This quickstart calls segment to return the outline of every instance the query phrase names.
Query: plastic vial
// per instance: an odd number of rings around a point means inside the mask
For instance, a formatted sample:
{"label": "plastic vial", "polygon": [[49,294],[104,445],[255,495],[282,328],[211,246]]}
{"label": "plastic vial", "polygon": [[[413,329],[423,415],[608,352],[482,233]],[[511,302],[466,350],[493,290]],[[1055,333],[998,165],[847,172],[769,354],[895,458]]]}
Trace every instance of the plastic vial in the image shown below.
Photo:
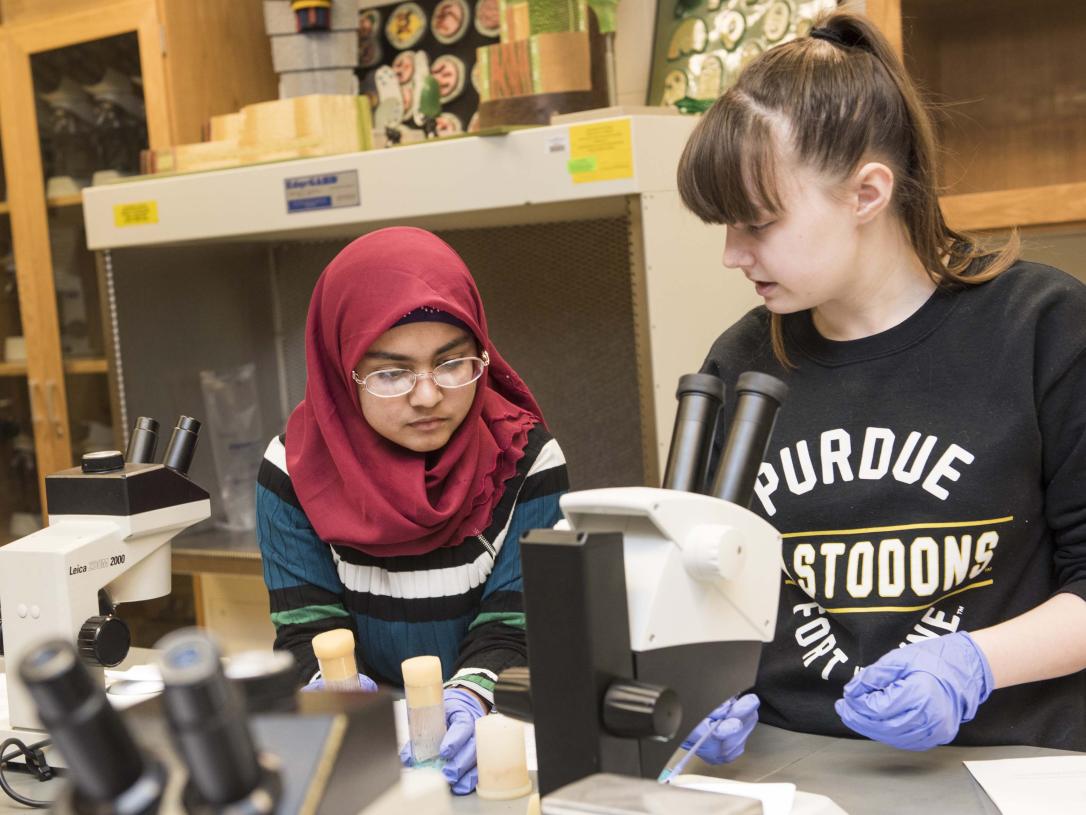
{"label": "plastic vial", "polygon": [[482,799],[503,800],[522,797],[532,793],[533,785],[528,772],[526,760],[525,729],[523,723],[498,714],[491,714],[477,719],[475,723],[478,775],[477,795]]}
{"label": "plastic vial", "polygon": [[420,656],[403,661],[401,665],[405,692],[409,733],[413,758],[416,766],[435,766],[441,763],[439,756],[440,746],[446,732],[441,663],[437,656]]}
{"label": "plastic vial", "polygon": [[355,691],[360,690],[355,652],[355,642],[353,632],[347,629],[335,629],[317,634],[312,640],[312,646],[318,661],[325,689]]}

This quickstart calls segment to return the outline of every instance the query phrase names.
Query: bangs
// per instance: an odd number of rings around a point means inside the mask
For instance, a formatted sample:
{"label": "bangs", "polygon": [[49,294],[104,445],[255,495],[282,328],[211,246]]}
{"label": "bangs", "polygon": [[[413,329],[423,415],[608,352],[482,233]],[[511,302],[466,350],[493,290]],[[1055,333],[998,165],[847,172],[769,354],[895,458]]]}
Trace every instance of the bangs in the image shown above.
{"label": "bangs", "polygon": [[729,225],[757,223],[766,216],[776,217],[782,212],[773,168],[776,162],[777,137],[770,119],[760,113],[742,92],[733,87],[712,106],[692,133],[680,160],[677,175],[678,189],[685,206],[704,222]]}

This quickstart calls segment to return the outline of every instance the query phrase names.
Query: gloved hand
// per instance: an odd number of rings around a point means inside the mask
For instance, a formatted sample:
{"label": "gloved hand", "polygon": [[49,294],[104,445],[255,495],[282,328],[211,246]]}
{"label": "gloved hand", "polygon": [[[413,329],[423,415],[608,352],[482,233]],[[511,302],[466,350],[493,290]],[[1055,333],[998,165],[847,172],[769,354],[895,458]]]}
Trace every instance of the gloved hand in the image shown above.
{"label": "gloved hand", "polygon": [[910,644],[892,651],[861,671],[845,686],[843,697],[835,703],[835,710],[848,727],[860,734],[901,749],[920,751],[948,743],[954,739],[961,724],[973,719],[980,704],[988,698],[994,686],[994,680],[986,657],[967,632],[957,632]]}
{"label": "gloved hand", "polygon": [[681,745],[681,749],[690,750],[709,728],[713,731],[697,750],[696,755],[707,764],[719,764],[732,762],[742,754],[745,748],[745,743],[758,721],[759,698],[754,694],[746,694],[741,697],[732,697],[714,710],[688,735]]}
{"label": "gloved hand", "polygon": [[[378,692],[378,685],[370,678],[362,674],[358,674],[359,689],[364,692]],[[324,682],[323,678],[318,678],[301,688],[302,692],[318,691],[324,689]]]}
{"label": "gloved hand", "polygon": [[[443,693],[447,730],[440,746],[439,756],[445,762],[442,771],[454,794],[465,795],[473,792],[478,782],[478,772],[476,762],[475,721],[488,713],[479,696],[461,688],[453,687],[444,689]],[[411,743],[407,742],[400,750],[400,759],[405,766],[413,766]]]}

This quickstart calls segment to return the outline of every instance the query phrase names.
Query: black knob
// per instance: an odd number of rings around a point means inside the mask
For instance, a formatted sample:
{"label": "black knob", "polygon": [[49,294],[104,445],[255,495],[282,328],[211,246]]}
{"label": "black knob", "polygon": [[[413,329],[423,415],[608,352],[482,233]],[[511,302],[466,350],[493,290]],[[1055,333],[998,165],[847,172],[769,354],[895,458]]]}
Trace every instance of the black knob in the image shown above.
{"label": "black knob", "polygon": [[81,467],[83,474],[110,472],[123,469],[125,462],[124,457],[120,451],[112,450],[106,450],[87,453],[83,455]]}
{"label": "black knob", "polygon": [[605,693],[602,718],[606,729],[615,736],[635,738],[648,738],[665,742],[675,736],[681,723],[682,708],[676,693],[669,688],[628,679],[614,681]]}
{"label": "black knob", "polygon": [[78,652],[81,658],[89,664],[107,667],[112,667],[123,661],[127,655],[131,644],[131,634],[128,626],[122,619],[112,616],[96,616],[88,619],[81,628],[77,638]]}
{"label": "black knob", "polygon": [[503,715],[526,722],[533,722],[532,703],[530,683],[530,673],[528,667],[513,667],[501,672],[498,677],[494,690],[495,709]]}

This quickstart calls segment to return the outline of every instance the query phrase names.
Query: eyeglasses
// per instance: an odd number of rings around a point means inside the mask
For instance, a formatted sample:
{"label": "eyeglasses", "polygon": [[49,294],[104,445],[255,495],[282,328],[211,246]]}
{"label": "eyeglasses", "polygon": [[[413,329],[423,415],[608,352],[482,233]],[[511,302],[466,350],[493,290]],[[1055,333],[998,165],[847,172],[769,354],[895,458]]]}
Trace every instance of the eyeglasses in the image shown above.
{"label": "eyeglasses", "polygon": [[484,350],[481,357],[467,357],[452,359],[437,366],[430,372],[418,372],[408,369],[385,369],[373,372],[361,379],[356,372],[352,372],[352,379],[369,393],[380,398],[391,398],[405,395],[411,392],[421,378],[431,378],[435,385],[443,389],[452,389],[464,387],[478,380],[482,375],[484,368],[490,364],[489,354]]}

